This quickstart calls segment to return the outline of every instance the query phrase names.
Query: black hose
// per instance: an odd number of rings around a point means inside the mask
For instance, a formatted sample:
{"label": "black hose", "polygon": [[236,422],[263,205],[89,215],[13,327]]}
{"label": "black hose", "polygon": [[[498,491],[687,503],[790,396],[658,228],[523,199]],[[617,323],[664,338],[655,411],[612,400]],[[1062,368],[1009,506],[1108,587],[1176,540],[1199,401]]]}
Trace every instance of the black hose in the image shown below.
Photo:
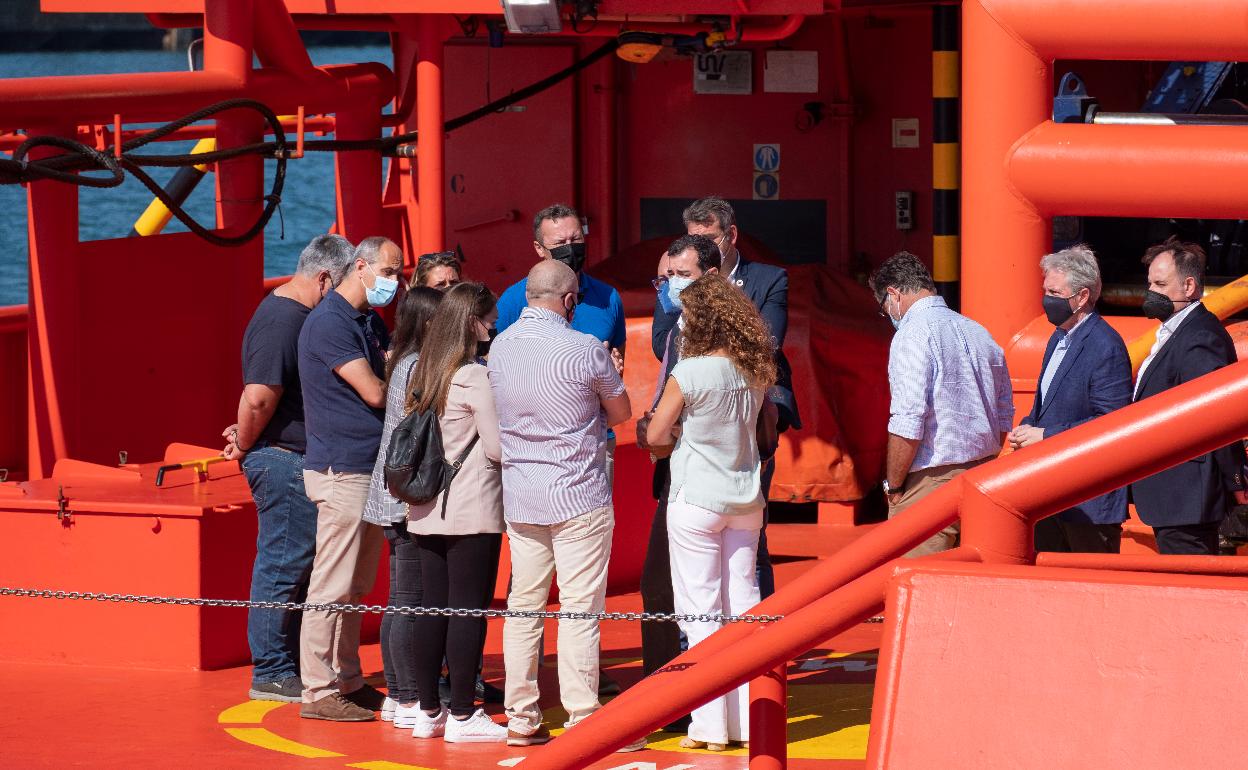
{"label": "black hose", "polygon": [[[249,99],[233,99],[216,103],[145,133],[122,144],[120,160],[113,156],[113,146],[102,152],[75,140],[52,136],[29,137],[14,151],[12,159],[0,159],[0,184],[14,184],[42,180],[51,180],[97,188],[117,187],[124,182],[124,169],[137,178],[192,232],[215,245],[236,246],[251,240],[263,230],[280,204],[289,153],[287,140],[278,116],[263,103]],[[220,162],[253,154],[277,159],[272,188],[260,217],[248,230],[238,236],[222,236],[199,224],[144,170],[144,166],[181,167]],[[197,154],[164,155],[130,154],[135,150],[215,114],[232,109],[252,109],[265,118],[275,140]],[[453,131],[546,90],[614,52],[618,47],[618,40],[612,39],[566,68],[445,123],[444,131]],[[417,141],[418,133],[413,131],[389,137],[354,140],[311,140],[304,143],[304,151],[323,152],[375,151],[394,156],[399,146]],[[65,150],[65,154],[29,161],[25,158],[30,150],[39,146],[53,146]],[[109,171],[107,178],[77,173],[94,169]]]}

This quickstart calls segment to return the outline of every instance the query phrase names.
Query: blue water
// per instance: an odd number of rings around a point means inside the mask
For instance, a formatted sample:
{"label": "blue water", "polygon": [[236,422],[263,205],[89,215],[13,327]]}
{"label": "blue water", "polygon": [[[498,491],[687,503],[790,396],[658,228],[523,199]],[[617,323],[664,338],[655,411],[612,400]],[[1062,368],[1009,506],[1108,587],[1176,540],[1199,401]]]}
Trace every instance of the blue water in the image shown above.
{"label": "blue water", "polygon": [[[314,235],[328,231],[335,219],[332,153],[307,153],[304,158],[288,162],[280,215],[276,214],[265,229],[265,276],[291,274],[302,246]],[[0,54],[0,78],[87,74],[186,70],[187,62],[185,52],[135,51]],[[0,306],[28,302],[28,255],[25,190],[19,185],[0,185]],[[80,239],[93,240],[124,237],[151,200],[151,193],[128,174],[124,185],[114,189],[80,188]],[[390,65],[390,51],[386,46],[313,48],[308,51],[317,65],[375,60]],[[188,200],[184,208],[201,224],[212,226],[215,206],[213,180],[207,176]],[[194,142],[169,142],[152,145],[141,151],[168,154],[188,151]],[[172,176],[174,169],[148,168],[150,174],[162,183]],[[181,232],[188,229],[174,218],[165,232]],[[266,195],[269,189],[274,162],[266,164]],[[284,226],[285,238],[279,238]]]}

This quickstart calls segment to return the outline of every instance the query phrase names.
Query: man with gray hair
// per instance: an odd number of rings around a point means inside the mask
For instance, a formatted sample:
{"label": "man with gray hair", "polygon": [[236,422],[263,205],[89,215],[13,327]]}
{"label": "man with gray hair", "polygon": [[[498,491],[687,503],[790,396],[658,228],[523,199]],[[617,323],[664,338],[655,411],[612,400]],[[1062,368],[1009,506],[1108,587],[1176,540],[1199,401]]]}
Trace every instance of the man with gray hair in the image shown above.
{"label": "man with gray hair", "polygon": [[[337,235],[317,235],[302,251],[293,277],[262,300],[245,330],[242,347],[243,389],[235,422],[222,433],[227,443],[222,455],[231,460],[240,460],[256,505],[258,521],[257,552],[253,568],[250,596],[252,601],[297,602],[305,597],[314,556],[317,512],[305,492],[302,473],[306,448],[304,409],[298,369],[298,337],[307,316],[343,278],[354,251],[347,239]],[[298,660],[301,618],[299,612],[271,609],[251,609],[248,615],[248,640],[254,669],[249,698],[298,703],[302,690]]]}
{"label": "man with gray hair", "polygon": [[[869,284],[882,311],[896,329],[890,348],[888,371],[891,398],[884,487],[891,519],[963,472],[997,456],[1013,423],[1012,389],[1002,349],[981,325],[945,306],[925,265],[915,255],[902,251],[889,258],[870,276]],[[956,522],[906,554],[917,557],[956,547],[960,531]]]}
{"label": "man with gray hair", "polygon": [[[401,275],[404,254],[396,244],[384,237],[369,237],[358,244],[344,279],[309,315],[299,336],[299,371],[305,405],[308,443],[303,473],[308,497],[317,505],[316,548],[307,601],[314,603],[358,603],[373,587],[384,539],[381,527],[361,520],[383,429],[385,400],[384,367],[389,338],[379,316],[371,308],[383,307],[393,301]],[[359,657],[360,614],[308,610],[303,617],[300,664],[303,686],[301,717],[337,721],[369,721],[382,706],[385,696],[364,682]]]}
{"label": "man with gray hair", "polygon": [[[1094,310],[1102,287],[1096,256],[1087,245],[1078,245],[1043,257],[1039,265],[1043,273],[1043,307],[1048,321],[1056,327],[1047,344],[1032,410],[1007,437],[1014,449],[1020,449],[1125,406],[1131,401],[1131,364],[1122,337]],[[1125,487],[1084,502],[1036,524],[1036,549],[1078,552],[1119,553],[1123,522],[1127,517],[1127,497]]]}
{"label": "man with gray hair", "polygon": [[[564,611],[594,613],[603,611],[615,513],[606,470],[607,430],[631,417],[630,399],[621,378],[623,363],[617,351],[610,351],[596,338],[571,327],[577,311],[579,286],[574,270],[554,259],[542,260],[529,272],[526,284],[527,306],[516,321],[492,342],[488,373],[500,422],[504,505],[512,568],[509,611],[545,610],[553,574],[558,583],[561,607]],[[538,676],[543,625],[541,618],[508,617],[504,625],[505,703],[509,723],[508,746],[531,746],[550,740],[539,703]],[[599,709],[599,630],[597,620],[559,619],[558,668],[561,700],[571,726]]]}

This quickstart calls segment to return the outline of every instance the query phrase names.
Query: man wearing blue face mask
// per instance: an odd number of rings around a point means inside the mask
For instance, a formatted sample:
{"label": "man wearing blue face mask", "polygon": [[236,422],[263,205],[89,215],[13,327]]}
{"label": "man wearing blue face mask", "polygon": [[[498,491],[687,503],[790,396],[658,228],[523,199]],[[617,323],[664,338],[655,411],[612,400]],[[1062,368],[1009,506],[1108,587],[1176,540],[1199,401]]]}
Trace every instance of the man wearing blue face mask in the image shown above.
{"label": "man wearing blue face mask", "polygon": [[[704,274],[719,272],[722,255],[714,240],[704,235],[685,235],[674,241],[665,254],[666,270],[652,282],[656,290],[656,325],[664,320],[666,329],[655,349],[663,352],[654,401],[637,425],[637,442],[642,449],[650,449],[656,458],[652,491],[657,501],[640,584],[644,611],[649,612],[674,612],[674,599],[666,522],[667,486],[670,480],[668,457],[673,447],[649,447],[646,443],[646,429],[669,375],[679,358],[680,293]],[[680,633],[676,624],[644,621],[642,625],[643,670],[648,676],[680,653]],[[673,729],[687,730],[687,725],[678,720]]]}
{"label": "man wearing blue face mask", "polygon": [[[889,258],[870,276],[869,283],[882,312],[897,330],[891,343],[888,370],[891,397],[884,488],[891,519],[963,472],[998,455],[1013,424],[1012,388],[1002,349],[981,325],[947,307],[925,265],[914,255],[903,251]],[[956,547],[960,528],[956,522],[909,552],[907,556],[921,556]]]}
{"label": "man wearing blue face mask", "polygon": [[[359,243],[345,278],[308,316],[299,335],[299,372],[304,402],[307,439],[304,474],[307,497],[317,505],[316,551],[306,600],[316,603],[359,603],[372,588],[384,540],[382,529],[361,519],[381,438],[385,403],[384,367],[389,338],[381,319],[371,308],[388,306],[397,291],[404,257],[399,246],[384,237],[369,237]],[[361,615],[309,610],[303,617],[299,666],[304,687],[301,717],[337,721],[369,721],[380,708],[385,696],[364,682],[358,652]]]}

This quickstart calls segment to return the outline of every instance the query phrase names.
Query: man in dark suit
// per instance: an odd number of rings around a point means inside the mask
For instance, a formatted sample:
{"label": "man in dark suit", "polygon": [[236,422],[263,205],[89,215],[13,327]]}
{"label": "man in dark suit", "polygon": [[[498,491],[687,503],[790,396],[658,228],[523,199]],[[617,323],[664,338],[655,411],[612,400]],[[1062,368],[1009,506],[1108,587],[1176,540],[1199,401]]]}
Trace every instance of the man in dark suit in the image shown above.
{"label": "man in dark suit", "polygon": [[[1131,365],[1123,339],[1094,309],[1102,287],[1096,256],[1088,247],[1080,245],[1045,256],[1040,263],[1044,276],[1043,306],[1048,320],[1056,326],[1045,351],[1039,383],[1031,411],[1007,438],[1017,450],[1130,404],[1131,400]],[[1037,548],[1078,552],[1119,553],[1123,522],[1127,517],[1127,492],[1123,487],[1087,501],[1040,522],[1037,526]]]}
{"label": "man in dark suit", "polygon": [[[1137,402],[1237,361],[1233,343],[1219,320],[1201,304],[1206,257],[1200,246],[1172,238],[1148,250],[1143,260],[1148,266],[1148,289],[1143,309],[1146,316],[1162,321],[1150,354],[1140,366],[1133,399]],[[1160,554],[1217,554],[1218,528],[1230,507],[1231,496],[1244,503],[1242,469],[1244,461],[1243,442],[1237,442],[1132,483],[1130,491],[1141,520],[1153,528]]]}
{"label": "man in dark suit", "polygon": [[[656,282],[657,295],[652,330],[652,347],[656,358],[665,363],[660,384],[678,360],[679,290],[706,272],[717,271],[743,291],[757,307],[776,341],[777,383],[768,393],[778,412],[778,431],[802,427],[792,387],[791,369],[782,349],[787,329],[788,276],[784,268],[747,261],[736,247],[739,235],[732,206],[722,198],[711,196],[692,203],[683,213],[687,236],[675,242],[664,259],[668,262]],[[645,611],[672,612],[671,579],[667,548],[666,511],[668,472],[666,460],[656,462],[653,490],[658,502],[640,585]],[[649,675],[679,654],[678,633],[674,625],[645,622],[642,629],[643,669]],[[775,592],[774,576],[766,544],[765,524],[758,546],[758,574],[760,593],[764,598]],[[769,459],[763,466],[761,483],[764,493],[769,489],[775,462]],[[703,254],[706,244],[689,236],[704,236],[718,251],[717,267],[713,255]],[[639,424],[639,437],[645,428]]]}

